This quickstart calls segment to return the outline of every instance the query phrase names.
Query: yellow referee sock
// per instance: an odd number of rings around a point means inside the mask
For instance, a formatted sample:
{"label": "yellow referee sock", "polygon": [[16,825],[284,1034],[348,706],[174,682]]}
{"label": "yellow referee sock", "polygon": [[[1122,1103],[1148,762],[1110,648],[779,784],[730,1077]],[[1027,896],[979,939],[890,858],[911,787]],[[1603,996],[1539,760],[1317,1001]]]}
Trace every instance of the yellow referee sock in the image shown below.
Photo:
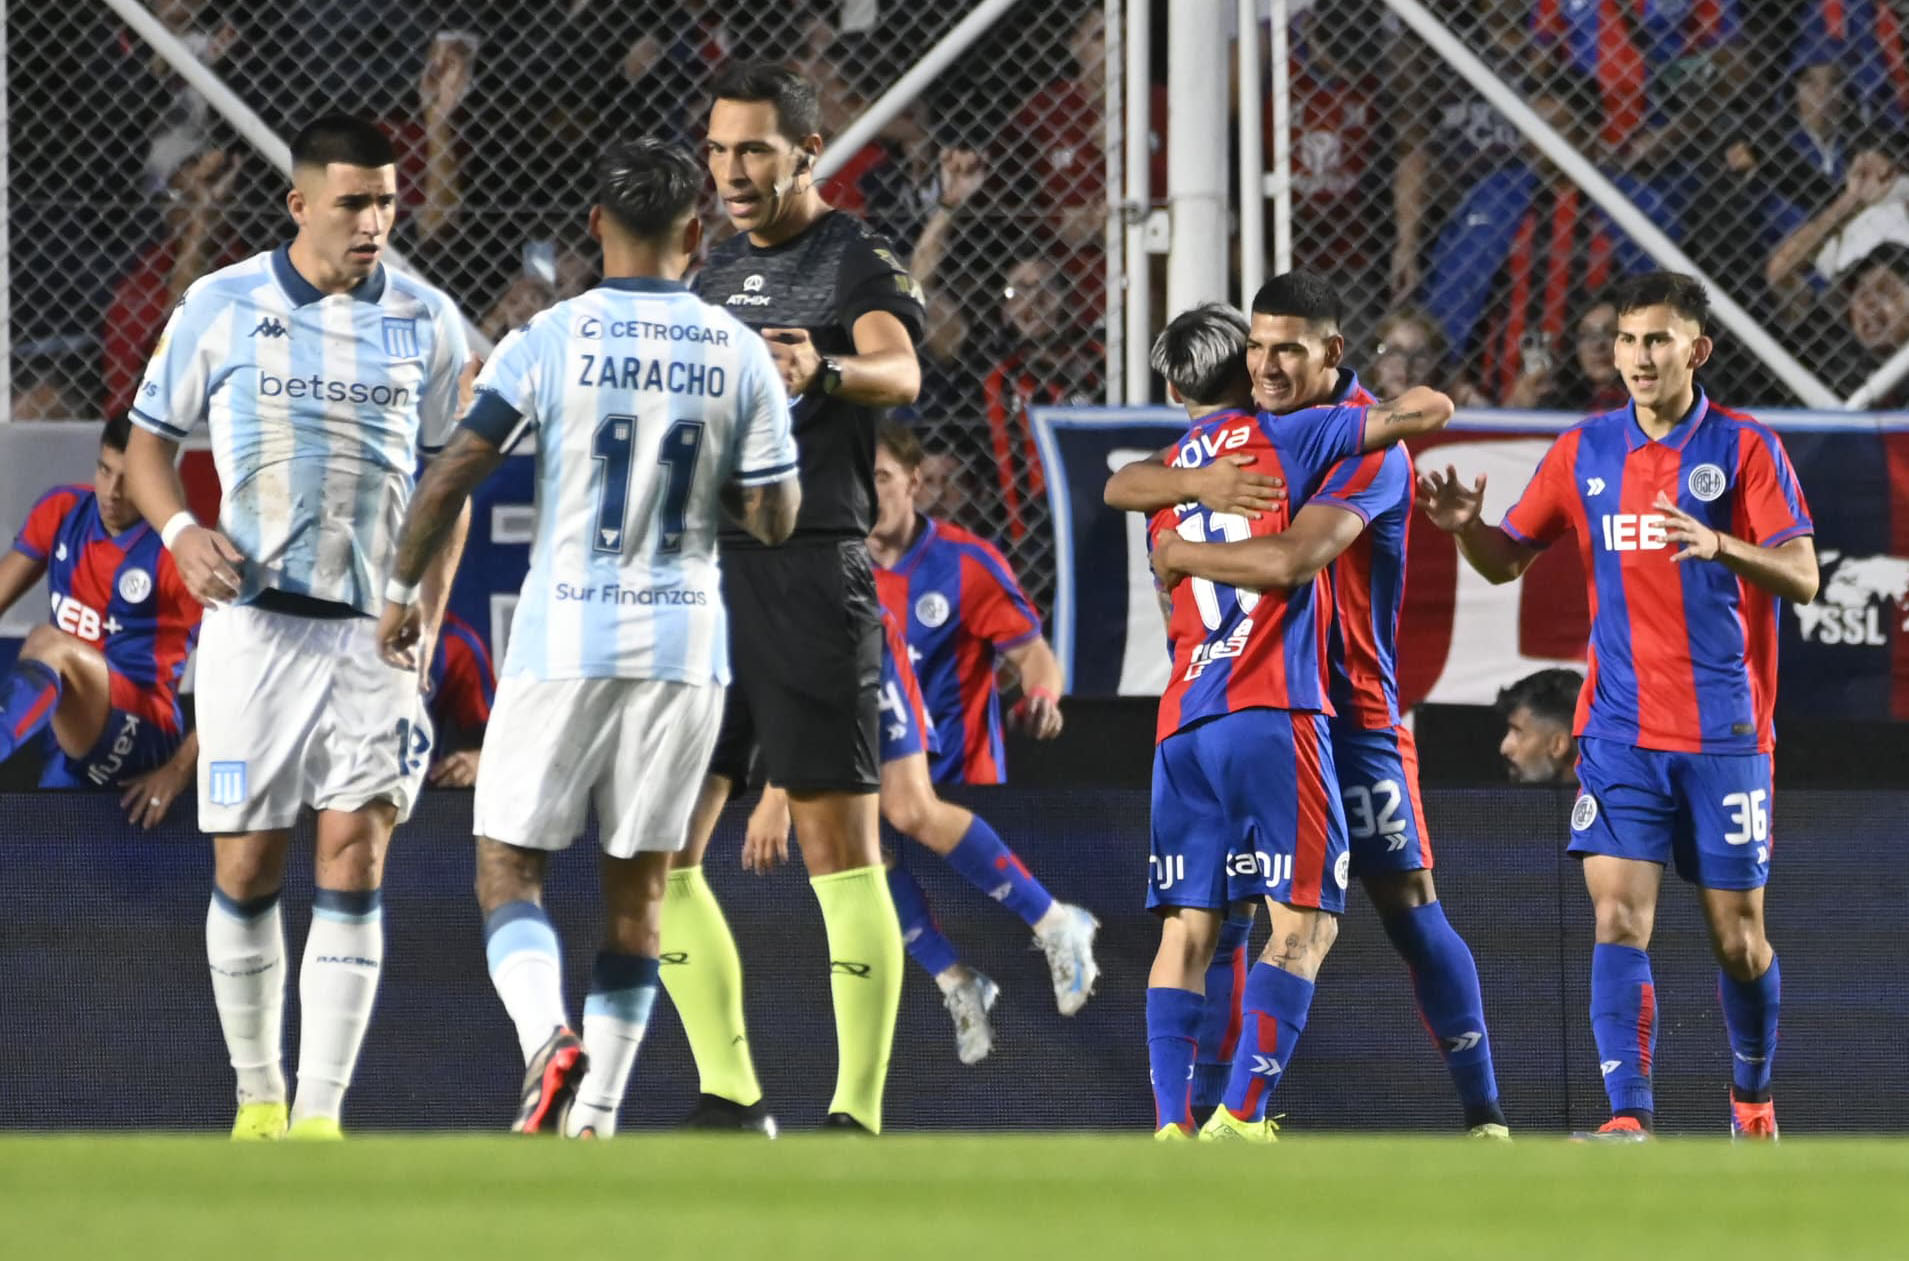
{"label": "yellow referee sock", "polygon": [[811,879],[825,922],[831,965],[831,985],[838,1040],[838,1082],[829,1110],[850,1115],[874,1133],[881,1130],[882,1100],[897,1016],[904,960],[899,922],[881,865],[850,870]]}
{"label": "yellow referee sock", "polygon": [[699,1074],[701,1091],[747,1106],[760,1100],[762,1093],[753,1065],[746,1034],[741,966],[733,936],[700,866],[671,870],[666,886],[661,929],[661,979],[683,1025]]}

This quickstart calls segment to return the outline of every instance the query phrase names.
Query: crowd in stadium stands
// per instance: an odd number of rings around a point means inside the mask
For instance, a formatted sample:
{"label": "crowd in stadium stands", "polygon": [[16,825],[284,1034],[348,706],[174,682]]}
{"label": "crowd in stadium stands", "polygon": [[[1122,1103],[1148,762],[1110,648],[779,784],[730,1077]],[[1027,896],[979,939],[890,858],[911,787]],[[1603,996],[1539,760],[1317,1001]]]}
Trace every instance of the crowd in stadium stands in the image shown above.
{"label": "crowd in stadium stands", "polygon": [[[379,120],[398,142],[405,214],[394,242],[493,338],[592,282],[589,243],[580,237],[586,157],[608,136],[639,131],[693,142],[711,77],[731,56],[784,47],[821,87],[828,129],[846,127],[948,21],[877,3],[875,24],[845,30],[838,3],[738,7],[702,0],[607,5],[445,0],[415,12],[369,0],[291,0],[271,10],[200,0],[160,0],[155,15],[283,133],[311,101],[334,102]],[[1430,10],[1834,390],[1852,391],[1909,336],[1909,0],[1430,0]],[[1586,410],[1618,398],[1605,285],[1650,263],[1646,253],[1466,80],[1372,0],[1314,0],[1293,5],[1296,263],[1339,279],[1347,301],[1352,361],[1382,392],[1432,382],[1467,404]],[[1098,0],[1046,0],[889,122],[825,186],[831,203],[871,219],[893,243],[928,296],[922,397],[910,414],[929,450],[924,483],[948,515],[999,538],[1018,561],[1025,535],[1044,532],[1044,479],[1025,414],[1031,404],[1100,401],[1105,300],[1104,30]],[[16,196],[15,251],[31,250],[32,302],[16,279],[15,417],[119,414],[166,312],[193,277],[285,233],[275,173],[142,40],[89,12],[59,48],[17,51],[13,174],[38,172],[37,196]],[[1765,404],[1787,396],[1737,338],[1724,336],[1709,379],[1722,396]],[[1156,197],[1165,195],[1165,57],[1155,57],[1153,175]],[[66,84],[85,81],[102,111],[92,126],[72,127]]]}

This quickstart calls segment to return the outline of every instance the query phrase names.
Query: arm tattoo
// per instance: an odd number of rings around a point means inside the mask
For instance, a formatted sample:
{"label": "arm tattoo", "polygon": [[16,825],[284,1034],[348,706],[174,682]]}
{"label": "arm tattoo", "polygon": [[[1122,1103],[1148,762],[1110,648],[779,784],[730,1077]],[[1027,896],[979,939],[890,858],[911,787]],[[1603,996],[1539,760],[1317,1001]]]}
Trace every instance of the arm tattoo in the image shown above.
{"label": "arm tattoo", "polygon": [[1376,417],[1382,425],[1390,426],[1416,423],[1424,418],[1425,413],[1420,410],[1403,410],[1393,407],[1385,407],[1377,410]]}
{"label": "arm tattoo", "polygon": [[392,572],[400,582],[417,583],[451,534],[467,496],[505,459],[502,451],[466,429],[459,429],[441,454],[430,463],[416,491],[397,543]]}

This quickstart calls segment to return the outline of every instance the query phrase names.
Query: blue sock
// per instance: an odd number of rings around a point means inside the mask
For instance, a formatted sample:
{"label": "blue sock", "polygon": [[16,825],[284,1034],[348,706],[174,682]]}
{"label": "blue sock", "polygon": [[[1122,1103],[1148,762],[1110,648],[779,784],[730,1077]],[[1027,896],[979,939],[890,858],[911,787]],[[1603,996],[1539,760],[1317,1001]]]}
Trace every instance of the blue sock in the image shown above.
{"label": "blue sock", "polygon": [[1053,904],[1054,899],[984,819],[976,815],[960,842],[946,857],[948,864],[974,886],[1018,915],[1032,928]]}
{"label": "blue sock", "polygon": [[0,681],[0,761],[9,758],[49,724],[62,694],[62,680],[58,672],[44,662],[28,659],[16,661]]}
{"label": "blue sock", "polygon": [[1206,973],[1204,1003],[1194,1081],[1194,1106],[1207,1109],[1219,1105],[1228,1080],[1243,1018],[1241,1002],[1247,974],[1246,946],[1253,922],[1252,916],[1227,918],[1221,926],[1213,960]]}
{"label": "blue sock", "polygon": [[1656,1039],[1656,1005],[1649,957],[1642,949],[1598,943],[1593,952],[1591,987],[1591,1016],[1602,1076],[1613,1113],[1654,1113],[1651,1071]]}
{"label": "blue sock", "polygon": [[1420,1012],[1446,1062],[1466,1112],[1467,1126],[1504,1119],[1496,1106],[1498,1093],[1475,961],[1465,942],[1450,925],[1440,904],[1435,901],[1382,919],[1388,938],[1409,967]]}
{"label": "blue sock", "polygon": [[1774,954],[1767,970],[1753,981],[1738,981],[1719,973],[1719,993],[1733,1055],[1733,1097],[1745,1102],[1762,1102],[1768,1098],[1778,1034],[1781,984],[1780,967]]}
{"label": "blue sock", "polygon": [[1202,1004],[1201,995],[1175,988],[1149,987],[1146,999],[1146,1018],[1151,1079],[1156,1108],[1155,1130],[1176,1124],[1190,1131],[1195,1128],[1192,1114],[1191,1083]]}
{"label": "blue sock", "polygon": [[1252,1121],[1265,1118],[1268,1099],[1293,1056],[1315,992],[1314,983],[1263,961],[1254,964],[1245,984],[1243,1029],[1222,1103],[1236,1118]]}
{"label": "blue sock", "polygon": [[959,962],[953,944],[940,932],[920,886],[908,870],[898,864],[887,869],[887,882],[900,924],[903,944],[910,958],[932,976],[936,976]]}

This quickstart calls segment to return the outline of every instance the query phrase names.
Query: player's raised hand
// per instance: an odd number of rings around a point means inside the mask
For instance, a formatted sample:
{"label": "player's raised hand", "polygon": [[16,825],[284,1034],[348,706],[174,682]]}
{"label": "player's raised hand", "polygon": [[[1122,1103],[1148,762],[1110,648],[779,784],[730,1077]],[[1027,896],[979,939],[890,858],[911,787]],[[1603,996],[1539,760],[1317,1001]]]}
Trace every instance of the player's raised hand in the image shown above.
{"label": "player's raised hand", "polygon": [[1717,532],[1678,508],[1664,492],[1660,491],[1653,505],[1664,513],[1667,538],[1674,543],[1681,543],[1684,548],[1671,556],[1672,563],[1687,561],[1715,559],[1721,552],[1721,537]]}
{"label": "player's raised hand", "polygon": [[1478,518],[1483,505],[1486,477],[1481,473],[1469,489],[1460,480],[1454,466],[1449,465],[1442,474],[1435,470],[1420,476],[1418,483],[1418,503],[1437,528],[1453,534]]}
{"label": "player's raised hand", "polygon": [[820,370],[821,357],[808,332],[800,329],[766,328],[762,333],[790,397],[795,398],[807,393],[813,386]]}
{"label": "player's raised hand", "polygon": [[1230,455],[1192,472],[1190,478],[1199,488],[1198,502],[1213,512],[1239,515],[1255,520],[1287,497],[1284,480],[1274,476],[1248,470],[1258,457],[1248,454]]}
{"label": "player's raised hand", "polygon": [[786,793],[771,785],[765,787],[762,797],[748,819],[742,853],[743,869],[759,875],[766,875],[776,866],[788,861],[788,840],[791,822]]}
{"label": "player's raised hand", "polygon": [[418,669],[417,647],[423,636],[423,610],[419,603],[400,604],[386,600],[378,629],[378,642],[380,655],[385,662],[395,668],[407,670]]}
{"label": "player's raised hand", "polygon": [[180,573],[193,597],[203,605],[212,606],[230,601],[238,595],[244,558],[230,539],[215,529],[192,525],[179,532],[170,549]]}

